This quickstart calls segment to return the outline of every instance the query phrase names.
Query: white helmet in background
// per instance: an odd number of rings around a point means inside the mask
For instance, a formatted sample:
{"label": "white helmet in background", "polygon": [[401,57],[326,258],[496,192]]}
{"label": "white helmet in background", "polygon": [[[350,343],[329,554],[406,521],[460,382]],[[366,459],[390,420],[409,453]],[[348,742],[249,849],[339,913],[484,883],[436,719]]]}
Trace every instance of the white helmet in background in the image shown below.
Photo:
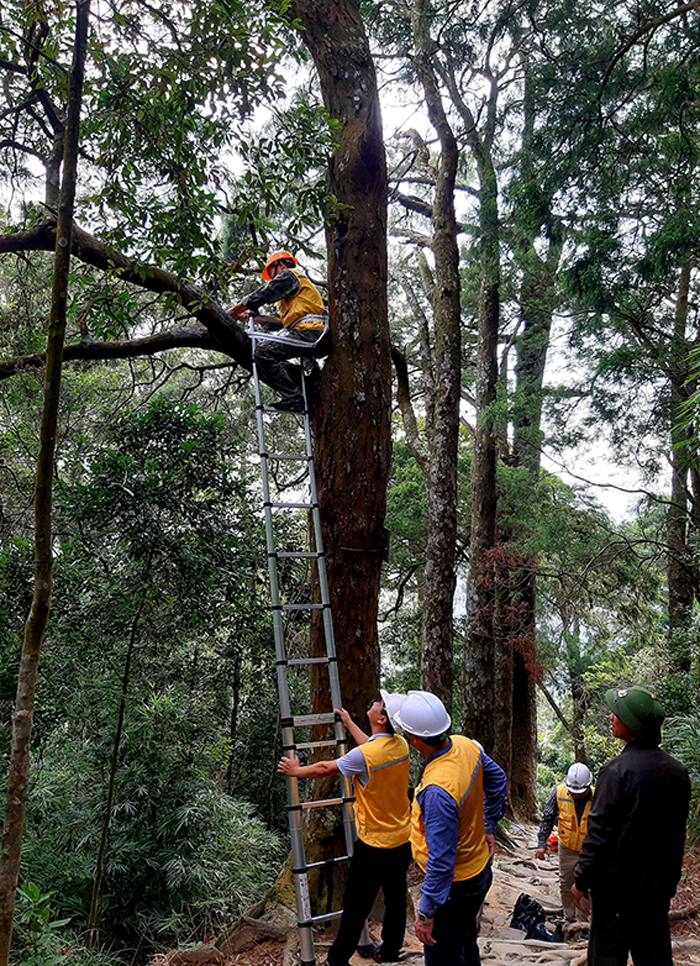
{"label": "white helmet in background", "polygon": [[395,715],[400,709],[407,696],[402,693],[389,693],[384,689],[380,689],[380,695],[385,707],[390,723],[395,730],[400,727],[395,719]]}
{"label": "white helmet in background", "polygon": [[409,692],[395,716],[398,724],[406,732],[420,738],[435,737],[448,733],[451,723],[451,718],[441,700],[429,692],[417,690],[413,690]]}
{"label": "white helmet in background", "polygon": [[588,790],[592,783],[592,776],[590,771],[586,765],[577,761],[569,768],[566,779],[566,785],[569,792],[573,794],[580,794]]}

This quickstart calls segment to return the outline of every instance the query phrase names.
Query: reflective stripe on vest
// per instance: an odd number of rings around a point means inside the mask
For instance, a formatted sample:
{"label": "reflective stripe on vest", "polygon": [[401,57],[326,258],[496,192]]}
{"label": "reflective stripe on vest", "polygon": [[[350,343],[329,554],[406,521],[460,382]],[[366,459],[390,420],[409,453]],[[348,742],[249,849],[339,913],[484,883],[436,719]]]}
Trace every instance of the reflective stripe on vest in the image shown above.
{"label": "reflective stripe on vest", "polygon": [[560,843],[572,851],[580,852],[587,829],[587,821],[592,802],[593,789],[591,789],[591,795],[585,805],[581,819],[580,826],[577,818],[575,804],[573,799],[565,784],[557,785],[557,805],[559,814],[558,827],[558,834]]}
{"label": "reflective stripe on vest", "polygon": [[488,845],[485,836],[483,816],[483,771],[481,763],[481,748],[473,741],[463,736],[455,735],[451,738],[452,746],[449,751],[428,762],[425,768],[422,780],[416,791],[412,808],[411,842],[414,860],[425,870],[428,856],[423,820],[418,799],[421,792],[430,785],[437,785],[447,791],[458,806],[458,829],[454,881],[462,881],[478,874],[484,869],[489,859]]}
{"label": "reflective stripe on vest", "polygon": [[358,747],[365,759],[370,780],[364,787],[355,776],[354,787],[356,800],[354,805],[357,834],[362,841],[371,846],[382,848],[393,848],[408,842],[410,833],[410,802],[408,798],[409,766],[409,750],[405,739],[399,736],[378,735]]}
{"label": "reflective stripe on vest", "polygon": [[295,268],[288,269],[299,279],[300,289],[296,294],[286,297],[277,303],[279,315],[285,328],[289,328],[293,326],[298,329],[323,330],[324,326],[325,307],[320,293],[299,268]]}

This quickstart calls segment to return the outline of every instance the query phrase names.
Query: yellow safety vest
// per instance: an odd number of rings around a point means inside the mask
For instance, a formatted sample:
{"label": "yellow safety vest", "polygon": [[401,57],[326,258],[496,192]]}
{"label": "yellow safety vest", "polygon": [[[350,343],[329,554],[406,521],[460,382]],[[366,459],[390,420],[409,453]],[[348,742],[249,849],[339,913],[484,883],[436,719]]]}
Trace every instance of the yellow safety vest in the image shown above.
{"label": "yellow safety vest", "polygon": [[450,750],[429,762],[425,768],[421,782],[417,788],[412,807],[411,843],[414,859],[425,872],[428,856],[424,825],[419,803],[419,794],[430,785],[438,785],[450,794],[458,806],[458,828],[456,858],[453,881],[463,881],[480,873],[487,865],[489,857],[483,818],[484,798],[480,747],[472,740],[460,735],[452,735]]}
{"label": "yellow safety vest", "polygon": [[378,735],[358,746],[365,760],[369,776],[369,782],[363,786],[356,776],[354,777],[356,830],[360,839],[368,845],[380,848],[393,848],[408,842],[410,833],[410,802],[408,796],[409,770],[409,749],[405,739],[399,736]]}
{"label": "yellow safety vest", "polygon": [[580,852],[587,830],[587,821],[592,802],[593,788],[591,788],[591,797],[587,800],[579,825],[574,801],[566,785],[562,784],[557,786],[557,803],[559,815],[558,826],[558,835],[560,844],[573,851]]}
{"label": "yellow safety vest", "polygon": [[[326,310],[320,293],[299,268],[291,268],[290,270],[296,275],[300,283],[300,290],[294,295],[288,296],[277,303],[277,308],[284,327],[288,328],[298,322],[295,327],[299,329],[323,330],[325,323],[322,318],[312,318],[326,315]],[[313,316],[305,320],[304,316]]]}

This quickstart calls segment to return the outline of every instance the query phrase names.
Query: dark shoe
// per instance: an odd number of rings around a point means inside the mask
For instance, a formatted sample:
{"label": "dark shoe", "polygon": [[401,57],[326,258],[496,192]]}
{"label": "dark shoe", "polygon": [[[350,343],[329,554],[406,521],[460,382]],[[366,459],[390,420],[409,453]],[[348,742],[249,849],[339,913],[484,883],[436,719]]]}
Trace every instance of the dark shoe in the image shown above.
{"label": "dark shoe", "polygon": [[302,395],[283,399],[271,404],[269,408],[277,411],[297,413],[304,413],[304,400]]}
{"label": "dark shoe", "polygon": [[[392,963],[401,961],[404,958],[400,952],[394,957],[387,957],[381,953],[382,945],[379,941],[373,941],[371,956],[375,963]],[[360,950],[358,946],[358,953]]]}

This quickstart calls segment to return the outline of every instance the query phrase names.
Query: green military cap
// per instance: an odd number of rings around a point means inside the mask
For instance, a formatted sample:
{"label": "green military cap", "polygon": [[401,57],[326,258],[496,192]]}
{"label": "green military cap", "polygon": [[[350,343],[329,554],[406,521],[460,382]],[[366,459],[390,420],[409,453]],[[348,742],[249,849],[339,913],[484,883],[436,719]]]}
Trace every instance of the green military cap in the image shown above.
{"label": "green military cap", "polygon": [[608,690],[605,695],[605,701],[612,712],[629,728],[642,737],[653,737],[659,734],[659,730],[665,716],[664,708],[657,696],[645,688],[637,686],[626,688]]}

